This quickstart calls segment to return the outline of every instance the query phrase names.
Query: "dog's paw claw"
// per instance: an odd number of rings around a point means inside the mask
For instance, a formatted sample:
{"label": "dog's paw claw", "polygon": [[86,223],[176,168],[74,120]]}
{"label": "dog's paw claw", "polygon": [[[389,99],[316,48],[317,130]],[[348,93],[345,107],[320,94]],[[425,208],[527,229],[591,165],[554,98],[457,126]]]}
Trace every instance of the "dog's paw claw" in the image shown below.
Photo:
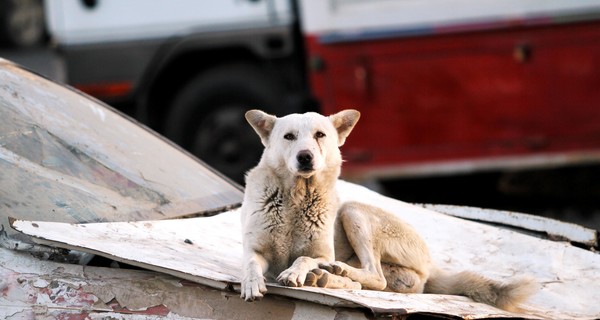
{"label": "dog's paw claw", "polygon": [[306,277],[306,275],[303,276],[291,271],[286,270],[281,273],[277,279],[278,282],[283,285],[290,287],[301,287],[305,281]]}
{"label": "dog's paw claw", "polygon": [[242,294],[241,297],[243,299],[247,302],[252,302],[261,300],[263,298],[263,294],[250,295],[246,295]]}
{"label": "dog's paw claw", "polygon": [[248,302],[256,301],[261,299],[267,291],[265,283],[265,279],[261,276],[262,277],[251,277],[242,281],[241,286],[241,292],[240,297]]}

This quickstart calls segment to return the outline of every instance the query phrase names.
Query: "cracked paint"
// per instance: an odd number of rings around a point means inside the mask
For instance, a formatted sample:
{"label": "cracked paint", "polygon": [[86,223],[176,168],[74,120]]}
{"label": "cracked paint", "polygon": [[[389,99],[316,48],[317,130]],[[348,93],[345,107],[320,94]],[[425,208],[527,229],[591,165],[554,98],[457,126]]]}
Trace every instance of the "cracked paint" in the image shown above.
{"label": "cracked paint", "polygon": [[[0,248],[0,318],[5,319],[149,319],[189,319],[208,318],[231,319],[264,318],[291,319],[295,308],[295,302],[274,298],[268,298],[258,303],[249,304],[240,299],[238,293],[226,292],[166,275],[146,271],[78,266],[38,260],[30,255]],[[316,312],[322,309],[330,313],[331,308],[315,304]]]}

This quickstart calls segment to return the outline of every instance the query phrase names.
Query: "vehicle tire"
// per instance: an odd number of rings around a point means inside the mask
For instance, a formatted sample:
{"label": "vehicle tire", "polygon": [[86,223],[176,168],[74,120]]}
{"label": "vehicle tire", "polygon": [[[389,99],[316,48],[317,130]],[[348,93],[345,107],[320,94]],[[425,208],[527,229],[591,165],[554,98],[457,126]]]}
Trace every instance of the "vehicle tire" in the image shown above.
{"label": "vehicle tire", "polygon": [[207,71],[191,79],[176,95],[171,104],[165,128],[165,135],[223,174],[242,184],[245,172],[258,163],[263,147],[257,135],[245,119],[245,112],[250,109],[259,109],[272,113],[281,112],[282,88],[257,67],[244,64],[218,67]]}
{"label": "vehicle tire", "polygon": [[45,35],[44,18],[43,4],[41,0],[2,0],[0,6],[0,41],[10,46],[21,47],[27,47],[37,45],[41,43]]}

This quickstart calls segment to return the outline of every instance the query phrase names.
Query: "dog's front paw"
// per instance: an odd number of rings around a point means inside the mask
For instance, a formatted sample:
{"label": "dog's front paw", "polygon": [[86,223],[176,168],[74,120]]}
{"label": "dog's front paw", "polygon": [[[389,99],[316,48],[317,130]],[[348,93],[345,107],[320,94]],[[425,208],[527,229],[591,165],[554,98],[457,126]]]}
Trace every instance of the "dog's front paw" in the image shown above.
{"label": "dog's front paw", "polygon": [[252,302],[250,301],[260,300],[267,291],[264,277],[261,275],[249,275],[242,280],[241,285],[241,297],[247,301]]}
{"label": "dog's front paw", "polygon": [[280,284],[291,287],[301,287],[305,283],[308,272],[304,272],[300,269],[291,267],[281,272],[277,279]]}
{"label": "dog's front paw", "polygon": [[319,263],[319,268],[327,271],[332,274],[337,275],[344,277],[346,277],[348,273],[347,269],[346,268],[346,264],[338,261],[334,261],[336,262]]}

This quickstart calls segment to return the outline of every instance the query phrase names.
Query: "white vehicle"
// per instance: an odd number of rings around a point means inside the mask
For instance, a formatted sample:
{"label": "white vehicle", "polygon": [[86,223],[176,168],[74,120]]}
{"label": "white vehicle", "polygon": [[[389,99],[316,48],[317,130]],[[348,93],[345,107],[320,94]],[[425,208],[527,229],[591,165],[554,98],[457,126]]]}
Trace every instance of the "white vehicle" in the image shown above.
{"label": "white vehicle", "polygon": [[327,115],[348,107],[359,110],[365,120],[358,129],[358,138],[344,146],[344,176],[355,180],[414,175],[452,174],[488,170],[524,169],[600,162],[600,92],[596,87],[600,65],[600,0],[448,0],[444,1],[344,0],[188,0],[170,1],[128,0],[45,0],[48,32],[65,59],[69,84],[120,107],[239,182],[244,172],[258,161],[261,145],[244,121],[243,112],[255,107],[277,115],[315,110]]}
{"label": "white vehicle", "polygon": [[133,108],[126,110],[140,120],[188,149],[219,170],[239,179],[245,170],[254,164],[260,153],[260,145],[244,121],[243,112],[250,106],[265,108],[271,112],[286,113],[299,109],[299,106],[286,106],[285,100],[294,100],[288,93],[299,95],[306,91],[303,67],[298,47],[302,45],[294,35],[294,16],[292,3],[286,0],[269,1],[229,0],[194,1],[100,0],[47,0],[45,4],[48,30],[64,57],[67,68],[67,82],[80,90],[120,106],[126,105]]}

